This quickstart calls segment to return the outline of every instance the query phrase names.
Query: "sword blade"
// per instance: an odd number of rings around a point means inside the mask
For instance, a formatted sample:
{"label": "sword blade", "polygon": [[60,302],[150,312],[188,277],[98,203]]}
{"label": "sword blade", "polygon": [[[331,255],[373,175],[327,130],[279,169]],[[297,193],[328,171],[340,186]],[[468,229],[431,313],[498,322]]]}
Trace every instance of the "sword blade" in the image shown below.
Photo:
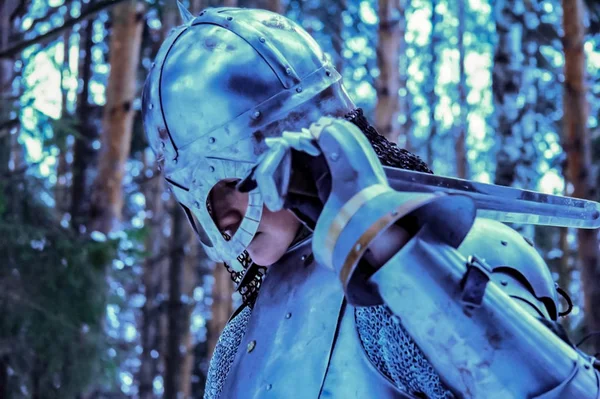
{"label": "sword blade", "polygon": [[579,228],[594,229],[600,227],[600,206],[598,202],[536,192],[532,191],[441,176],[389,167],[384,167],[390,186],[396,190],[407,192],[440,192],[448,194],[469,196],[474,200],[477,208],[477,216],[505,222]]}

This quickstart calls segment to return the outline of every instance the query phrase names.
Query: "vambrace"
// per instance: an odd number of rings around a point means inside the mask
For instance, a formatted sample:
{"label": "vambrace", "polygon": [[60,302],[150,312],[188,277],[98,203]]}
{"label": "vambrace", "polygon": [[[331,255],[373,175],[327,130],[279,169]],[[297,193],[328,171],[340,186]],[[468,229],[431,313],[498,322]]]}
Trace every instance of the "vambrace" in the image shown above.
{"label": "vambrace", "polygon": [[[331,192],[316,224],[313,243],[314,258],[321,264],[334,270],[340,279],[348,301],[355,306],[387,305],[439,375],[443,383],[459,397],[495,399],[514,398],[548,399],[561,398],[600,399],[600,373],[595,369],[596,359],[579,351],[556,334],[551,327],[557,318],[556,293],[546,265],[529,243],[511,229],[498,222],[477,220],[475,201],[468,196],[435,192],[400,192],[392,189],[376,156],[365,139],[342,121],[326,120],[313,133],[327,161],[332,180]],[[372,243],[394,225],[400,226],[409,232],[411,239],[376,270],[363,259]]]}
{"label": "vambrace", "polygon": [[[476,257],[466,258],[450,244],[446,243],[427,225],[380,269],[370,279],[389,308],[401,318],[403,325],[416,342],[449,387],[462,397],[479,398],[598,398],[600,394],[598,371],[594,367],[594,358],[581,353],[560,338],[544,323],[527,311],[535,306],[529,303],[521,305],[510,297],[492,278],[492,268],[483,260]],[[451,207],[458,199],[452,199]]]}

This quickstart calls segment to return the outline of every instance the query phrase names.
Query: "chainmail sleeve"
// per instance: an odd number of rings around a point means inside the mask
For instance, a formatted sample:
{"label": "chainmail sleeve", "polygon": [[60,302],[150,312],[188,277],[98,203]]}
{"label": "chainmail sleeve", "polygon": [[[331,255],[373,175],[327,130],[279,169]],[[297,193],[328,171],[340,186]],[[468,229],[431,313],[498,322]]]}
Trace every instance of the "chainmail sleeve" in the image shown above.
{"label": "chainmail sleeve", "polygon": [[385,306],[362,307],[356,308],[355,313],[356,323],[360,340],[368,358],[373,365],[399,389],[418,398],[437,399],[450,399],[454,398],[453,394],[444,387],[438,375],[412,339],[401,324],[400,319],[392,314]]}
{"label": "chainmail sleeve", "polygon": [[249,306],[245,306],[232,320],[228,322],[219,338],[209,365],[206,384],[205,388],[204,399],[217,399],[222,391],[225,381],[235,357],[239,346],[246,331],[247,325],[251,314],[251,310]]}

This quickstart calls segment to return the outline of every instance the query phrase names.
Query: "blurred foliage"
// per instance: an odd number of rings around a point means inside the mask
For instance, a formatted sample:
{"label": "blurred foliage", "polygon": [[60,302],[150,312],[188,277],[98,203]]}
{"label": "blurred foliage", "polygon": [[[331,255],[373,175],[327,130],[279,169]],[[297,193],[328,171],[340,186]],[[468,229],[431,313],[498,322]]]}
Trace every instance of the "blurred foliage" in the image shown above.
{"label": "blurred foliage", "polygon": [[15,393],[15,397],[29,397],[62,398],[73,397],[93,382],[114,379],[115,364],[107,356],[102,321],[107,302],[106,292],[105,269],[116,255],[119,240],[108,240],[101,242],[63,227],[50,208],[39,200],[40,182],[35,178],[23,176],[4,181],[0,196],[0,241],[0,315],[0,359],[9,366],[9,378],[8,390]]}

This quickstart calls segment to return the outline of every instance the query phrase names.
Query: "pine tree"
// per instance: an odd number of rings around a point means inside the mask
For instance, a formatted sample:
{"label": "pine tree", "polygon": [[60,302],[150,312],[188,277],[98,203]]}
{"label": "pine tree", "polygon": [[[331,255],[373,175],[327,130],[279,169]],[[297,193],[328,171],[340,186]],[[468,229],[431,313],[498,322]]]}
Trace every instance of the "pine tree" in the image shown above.
{"label": "pine tree", "polygon": [[107,233],[114,229],[120,220],[123,206],[123,196],[122,187],[126,161],[129,155],[133,124],[133,101],[136,95],[137,73],[140,53],[144,6],[134,1],[117,4],[112,13],[113,21],[109,47],[110,59],[110,73],[107,86],[106,101],[102,123],[101,150],[99,157],[98,173],[92,189],[90,216],[90,229]]}
{"label": "pine tree", "polygon": [[379,75],[375,85],[377,93],[377,104],[375,110],[375,126],[379,133],[383,135],[392,142],[397,143],[401,132],[399,118],[400,113],[406,114],[406,109],[400,109],[399,93],[401,81],[400,76],[400,58],[404,54],[400,54],[400,50],[405,48],[404,35],[406,29],[405,10],[405,2],[400,0],[379,0],[379,39],[377,47],[377,62],[379,70]]}
{"label": "pine tree", "polygon": [[[596,199],[597,190],[594,184],[594,176],[590,173],[592,169],[589,131],[587,127],[589,112],[589,105],[586,98],[586,74],[584,44],[585,29],[584,24],[584,6],[582,0],[563,0],[563,25],[564,33],[563,42],[565,58],[564,115],[564,147],[567,154],[567,177],[573,188],[572,196],[578,198]],[[585,318],[588,332],[600,331],[600,272],[598,242],[598,230],[579,229],[577,233],[579,264],[585,301]],[[600,352],[600,336],[596,335],[590,339],[594,353]]]}

